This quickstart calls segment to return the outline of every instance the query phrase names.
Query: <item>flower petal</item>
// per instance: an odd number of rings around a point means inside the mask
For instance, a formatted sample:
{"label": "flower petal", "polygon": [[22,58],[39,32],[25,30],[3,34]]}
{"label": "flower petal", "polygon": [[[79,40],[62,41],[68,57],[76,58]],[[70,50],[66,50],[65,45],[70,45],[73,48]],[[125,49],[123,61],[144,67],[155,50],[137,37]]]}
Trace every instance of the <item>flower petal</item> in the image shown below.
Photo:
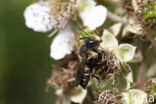
{"label": "flower petal", "polygon": [[120,32],[122,25],[122,23],[117,23],[113,25],[110,27],[110,29],[114,36],[117,36]]}
{"label": "flower petal", "polygon": [[85,98],[87,94],[87,90],[80,87],[78,87],[75,92],[71,97],[71,101],[75,103],[82,103]]}
{"label": "flower petal", "polygon": [[81,12],[79,13],[81,18],[82,18],[83,23],[86,27],[87,26],[92,30],[93,30],[102,25],[106,19],[107,15],[107,10],[104,6],[98,5],[100,6],[95,6],[95,7],[90,9],[83,12]]}
{"label": "flower petal", "polygon": [[31,28],[35,31],[40,32],[46,32],[52,29],[53,27],[56,23],[56,22],[52,16],[50,16],[49,11],[50,13],[50,9],[48,5],[48,2],[38,2],[33,4],[32,4],[25,9],[24,13],[25,23],[27,27]]}
{"label": "flower petal", "polygon": [[113,34],[106,30],[104,30],[104,32],[102,36],[102,43],[100,44],[102,48],[107,49],[111,51],[117,49],[118,45],[118,42],[116,38],[115,39],[115,35],[114,37]]}
{"label": "flower petal", "polygon": [[56,36],[51,45],[51,51],[50,53],[51,57],[57,60],[64,58],[65,55],[70,54],[73,49],[74,39],[74,33],[73,33],[71,28],[69,24],[67,24],[63,30]]}
{"label": "flower petal", "polygon": [[126,62],[132,60],[135,54],[136,47],[133,46],[129,44],[120,44],[118,50],[118,54],[122,61]]}
{"label": "flower petal", "polygon": [[146,93],[141,90],[136,89],[132,89],[126,92],[122,93],[123,97],[123,103],[126,104],[148,104],[147,100],[147,96],[148,97]]}

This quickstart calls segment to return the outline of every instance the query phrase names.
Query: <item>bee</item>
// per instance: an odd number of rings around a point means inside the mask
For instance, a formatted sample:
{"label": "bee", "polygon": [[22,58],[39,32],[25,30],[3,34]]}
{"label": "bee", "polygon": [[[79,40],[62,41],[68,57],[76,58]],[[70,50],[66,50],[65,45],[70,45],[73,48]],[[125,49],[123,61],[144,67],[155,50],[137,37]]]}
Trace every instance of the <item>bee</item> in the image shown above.
{"label": "bee", "polygon": [[100,45],[100,44],[102,41],[102,39],[97,35],[93,35],[89,36],[87,33],[81,29],[86,35],[88,36],[80,39],[84,39],[84,44],[80,46],[79,52],[80,62],[78,66],[78,68],[76,74],[76,86],[80,85],[82,87],[85,89],[87,86],[91,76],[92,77],[96,78],[100,83],[100,79],[106,80],[111,78],[116,74],[120,73],[121,70],[120,69],[119,62],[116,56],[111,52],[107,50],[102,48]]}
{"label": "bee", "polygon": [[88,37],[80,38],[85,40],[84,44],[80,47],[79,52],[80,59],[80,63],[79,63],[76,75],[76,86],[80,85],[82,87],[85,89],[88,84],[90,77],[90,76],[97,77],[94,74],[95,67],[94,65],[96,64],[94,64],[98,56],[98,53],[97,52],[101,42],[102,42],[101,38],[100,37],[96,35],[93,35],[89,36],[85,31],[81,30],[86,34],[88,35],[86,36]]}

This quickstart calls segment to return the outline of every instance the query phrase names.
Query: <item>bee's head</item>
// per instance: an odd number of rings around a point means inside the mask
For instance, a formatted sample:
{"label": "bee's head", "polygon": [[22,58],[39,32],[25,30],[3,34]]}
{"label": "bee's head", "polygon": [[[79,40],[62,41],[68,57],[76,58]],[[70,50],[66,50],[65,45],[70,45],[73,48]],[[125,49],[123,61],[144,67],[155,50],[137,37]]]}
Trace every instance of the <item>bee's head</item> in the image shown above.
{"label": "bee's head", "polygon": [[87,35],[87,37],[80,38],[81,41],[82,39],[86,42],[85,43],[86,48],[92,49],[98,47],[99,45],[102,41],[100,37],[94,34],[90,36],[89,37],[88,33],[84,31],[84,30],[79,27],[78,27],[81,31]]}
{"label": "bee's head", "polygon": [[96,35],[90,35],[92,36],[82,38],[80,38],[85,40],[85,44],[87,48],[94,48],[99,46],[99,45],[102,41],[100,37]]}

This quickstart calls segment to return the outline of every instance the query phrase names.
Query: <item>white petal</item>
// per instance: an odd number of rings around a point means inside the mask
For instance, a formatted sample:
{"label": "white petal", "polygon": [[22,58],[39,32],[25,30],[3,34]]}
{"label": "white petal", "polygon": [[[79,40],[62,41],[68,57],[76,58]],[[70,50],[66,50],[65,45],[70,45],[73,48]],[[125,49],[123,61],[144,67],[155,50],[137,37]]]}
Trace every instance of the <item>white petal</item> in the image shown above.
{"label": "white petal", "polygon": [[132,71],[128,73],[127,76],[124,77],[128,80],[126,81],[128,81],[132,83],[133,83],[133,76]]}
{"label": "white petal", "polygon": [[74,33],[73,33],[71,28],[69,24],[67,24],[63,30],[56,36],[51,45],[51,51],[50,53],[51,57],[57,60],[64,58],[65,55],[70,54],[73,49],[74,39]]}
{"label": "white petal", "polygon": [[123,103],[126,104],[148,104],[147,100],[148,98],[147,94],[141,90],[136,89],[132,89],[128,91],[123,93],[122,96],[123,94]]}
{"label": "white petal", "polygon": [[107,49],[111,51],[117,49],[118,45],[118,42],[116,38],[114,37],[116,36],[112,36],[114,35],[107,30],[104,30],[104,32],[102,36],[102,43],[100,44],[102,48]]}
{"label": "white petal", "polygon": [[59,88],[61,89],[57,89],[55,93],[56,93],[57,96],[62,96],[63,94],[63,89]]}
{"label": "white petal", "polygon": [[87,90],[80,87],[77,89],[78,90],[74,92],[76,93],[71,96],[71,101],[75,103],[82,103],[85,98],[87,94]]}
{"label": "white petal", "polygon": [[50,9],[48,5],[48,2],[38,2],[33,4],[32,4],[25,9],[24,13],[25,23],[27,27],[31,28],[35,31],[40,32],[46,32],[52,29],[53,27],[56,23],[56,22],[52,16],[50,16],[49,11],[50,13]]}
{"label": "white petal", "polygon": [[92,30],[93,30],[102,25],[106,19],[107,15],[107,9],[103,6],[99,5],[101,6],[95,6],[95,7],[90,9],[83,12],[80,12],[80,16],[82,19],[84,25],[87,26]]}
{"label": "white petal", "polygon": [[118,54],[122,61],[126,62],[132,60],[135,54],[136,47],[133,46],[129,44],[120,44],[118,50]]}
{"label": "white petal", "polygon": [[113,25],[112,25],[110,29],[114,36],[117,36],[120,32],[122,25],[122,23],[117,23]]}

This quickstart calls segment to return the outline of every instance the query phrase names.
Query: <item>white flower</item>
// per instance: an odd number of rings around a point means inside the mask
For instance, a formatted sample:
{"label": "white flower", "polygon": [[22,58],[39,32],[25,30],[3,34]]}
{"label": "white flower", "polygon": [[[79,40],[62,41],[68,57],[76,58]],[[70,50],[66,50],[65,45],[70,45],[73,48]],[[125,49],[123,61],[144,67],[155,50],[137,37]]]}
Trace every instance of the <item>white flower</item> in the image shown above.
{"label": "white flower", "polygon": [[84,25],[87,26],[92,30],[93,30],[102,25],[104,22],[106,18],[107,13],[107,9],[104,7],[100,5],[101,6],[96,6],[93,8],[89,10],[83,11],[85,12],[80,12],[80,17],[82,18],[83,22]]}
{"label": "white flower", "polygon": [[51,49],[50,56],[52,57],[56,60],[63,58],[66,54],[70,54],[73,49],[74,39],[74,33],[73,33],[69,24],[67,24],[63,30],[59,32],[59,33],[54,39],[51,45]]}
{"label": "white flower", "polygon": [[107,30],[104,30],[104,32],[102,36],[102,43],[100,44],[102,48],[107,49],[113,52],[121,61],[126,62],[127,62],[133,59],[135,53],[136,47],[135,47],[130,44],[122,44],[118,45],[118,42],[114,35]]}
{"label": "white flower", "polygon": [[49,15],[50,11],[50,9],[48,5],[48,2],[39,2],[37,3],[31,4],[31,5],[27,7],[24,13],[25,21],[26,26],[33,29],[35,31],[42,32],[46,32],[52,29],[53,27],[56,23],[56,22],[53,17]]}
{"label": "white flower", "polygon": [[[74,34],[70,26],[70,19],[72,19],[72,16],[66,15],[70,13],[65,13],[62,15],[66,16],[68,16],[63,19],[61,19],[61,16],[58,16],[57,21],[54,15],[50,15],[50,9],[49,5],[47,1],[39,1],[41,2],[34,3],[27,7],[24,13],[25,20],[26,24],[27,27],[31,28],[35,31],[42,32],[46,32],[50,30],[55,29],[55,27],[60,27],[56,30],[59,30],[59,33],[54,40],[51,45],[51,54],[50,52],[51,57],[57,60],[58,60],[64,57],[65,55],[70,54],[73,49],[74,38]],[[76,15],[80,16],[83,22],[83,25],[88,26],[91,30],[95,29],[103,24],[106,18],[107,12],[106,8],[103,6],[95,6],[96,2],[95,4],[94,0],[87,0],[84,4],[84,0],[78,0],[76,3],[78,4],[75,6],[72,0],[70,0],[68,7],[73,7],[75,8],[71,8],[74,9],[76,8],[78,10],[78,14]],[[58,25],[58,21],[58,19],[61,24],[59,24],[59,26],[55,26]],[[70,6],[72,5],[72,2],[74,6]],[[83,11],[82,9],[83,7]],[[67,12],[69,12],[68,10]],[[67,21],[64,21],[65,20]]]}

